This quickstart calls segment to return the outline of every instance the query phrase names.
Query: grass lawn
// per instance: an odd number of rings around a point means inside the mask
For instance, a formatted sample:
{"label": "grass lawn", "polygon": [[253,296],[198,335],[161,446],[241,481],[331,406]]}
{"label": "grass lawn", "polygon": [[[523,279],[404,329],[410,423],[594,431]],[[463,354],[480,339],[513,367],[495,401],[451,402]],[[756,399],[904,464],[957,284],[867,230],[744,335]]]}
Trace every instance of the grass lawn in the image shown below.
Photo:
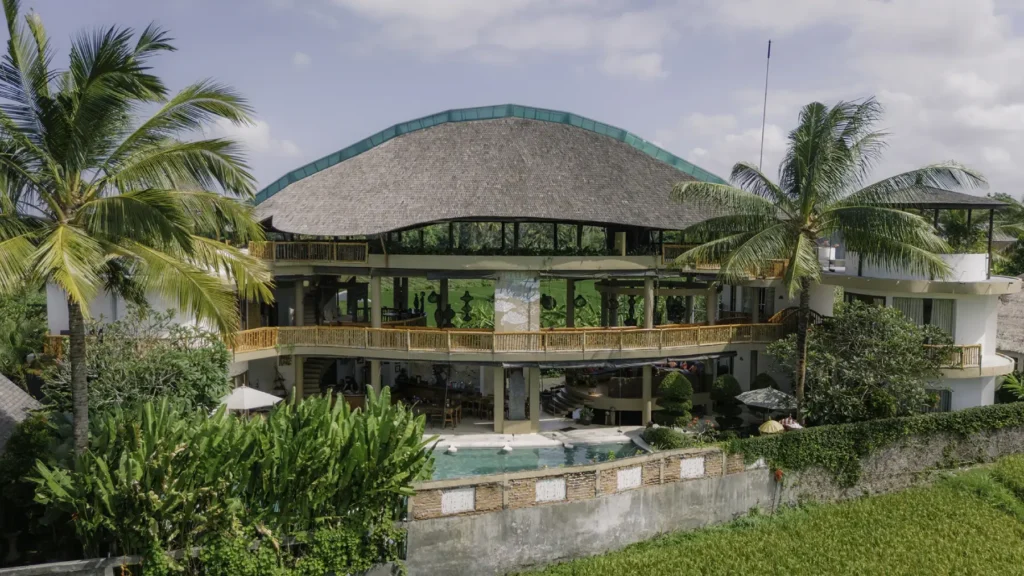
{"label": "grass lawn", "polygon": [[535,574],[566,576],[654,574],[661,576],[702,574],[813,575],[824,574],[1024,574],[1024,474],[1024,458],[1016,457],[1003,460],[991,467],[968,471],[938,482],[934,486],[829,505],[818,505],[788,510],[771,517],[755,515],[721,527],[670,535],[635,545],[613,553],[553,566]]}

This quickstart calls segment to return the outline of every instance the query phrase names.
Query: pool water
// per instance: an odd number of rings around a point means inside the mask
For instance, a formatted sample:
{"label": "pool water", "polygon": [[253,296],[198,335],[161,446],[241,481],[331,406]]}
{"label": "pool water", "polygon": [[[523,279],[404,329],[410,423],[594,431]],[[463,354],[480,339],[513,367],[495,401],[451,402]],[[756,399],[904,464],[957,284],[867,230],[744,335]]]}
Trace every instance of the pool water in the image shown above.
{"label": "pool water", "polygon": [[499,448],[459,448],[455,455],[446,454],[442,448],[434,451],[434,470],[433,479],[443,479],[540,469],[585,465],[609,460],[613,454],[615,459],[625,458],[639,454],[643,451],[633,443],[615,443],[611,444],[580,445],[572,447],[516,448],[510,453],[502,453]]}

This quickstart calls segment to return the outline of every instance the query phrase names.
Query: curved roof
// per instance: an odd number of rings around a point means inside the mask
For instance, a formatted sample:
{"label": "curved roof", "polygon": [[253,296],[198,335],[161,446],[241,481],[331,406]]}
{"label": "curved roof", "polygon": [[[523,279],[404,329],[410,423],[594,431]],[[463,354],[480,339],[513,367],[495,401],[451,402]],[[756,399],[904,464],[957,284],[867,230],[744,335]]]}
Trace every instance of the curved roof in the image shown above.
{"label": "curved roof", "polygon": [[311,235],[348,236],[375,234],[430,222],[461,219],[510,219],[576,221],[670,229],[680,229],[709,215],[670,199],[671,186],[680,181],[694,179],[716,182],[723,180],[625,131],[572,114],[510,105],[450,111],[400,124],[288,174],[257,194],[258,214],[280,231]]}

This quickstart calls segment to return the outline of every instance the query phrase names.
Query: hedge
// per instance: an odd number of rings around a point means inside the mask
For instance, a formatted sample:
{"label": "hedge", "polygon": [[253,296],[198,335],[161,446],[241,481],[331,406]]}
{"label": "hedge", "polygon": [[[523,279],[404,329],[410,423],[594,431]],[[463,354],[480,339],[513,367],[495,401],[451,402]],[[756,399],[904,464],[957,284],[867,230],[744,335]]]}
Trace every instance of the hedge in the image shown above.
{"label": "hedge", "polygon": [[963,438],[977,433],[1024,426],[1024,402],[978,407],[955,412],[926,414],[908,417],[877,420],[846,424],[813,427],[770,436],[761,436],[734,440],[725,445],[729,453],[742,453],[748,463],[762,458],[776,469],[799,471],[814,467],[820,467],[832,473],[841,485],[852,486],[859,480],[861,472],[861,459],[875,451],[893,445],[906,438],[939,434],[952,434]]}

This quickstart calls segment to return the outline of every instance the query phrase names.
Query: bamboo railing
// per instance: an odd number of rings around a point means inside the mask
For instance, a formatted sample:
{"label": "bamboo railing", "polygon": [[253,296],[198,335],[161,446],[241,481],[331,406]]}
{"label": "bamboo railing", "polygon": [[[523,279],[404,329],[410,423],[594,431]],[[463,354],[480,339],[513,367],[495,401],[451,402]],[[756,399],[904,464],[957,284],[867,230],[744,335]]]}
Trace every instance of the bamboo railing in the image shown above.
{"label": "bamboo railing", "polygon": [[[755,270],[748,271],[749,276],[757,278],[777,278],[782,277],[785,273],[787,261],[783,260],[772,260]],[[697,246],[694,244],[662,244],[662,265],[672,264],[678,257],[687,251]],[[684,266],[686,269],[700,271],[716,271],[720,269],[720,265],[716,263],[698,263]]]}
{"label": "bamboo railing", "polygon": [[368,258],[368,245],[364,242],[268,242],[250,242],[248,247],[250,255],[264,260],[275,261],[322,261],[344,263],[366,263]]}
{"label": "bamboo railing", "polygon": [[408,327],[372,328],[357,326],[329,326],[261,328],[237,332],[235,340],[234,352],[248,352],[285,346],[317,346],[364,349],[476,353],[520,353],[657,350],[733,343],[766,343],[782,338],[781,326],[776,324],[745,324],[739,325],[689,326],[670,326],[651,329],[595,329],[549,330],[530,332],[495,332],[479,330],[448,330]]}
{"label": "bamboo railing", "polygon": [[959,369],[977,367],[981,367],[982,357],[982,347],[979,343],[973,345],[935,346],[929,345],[930,348],[949,348],[949,358],[943,363],[943,368]]}

